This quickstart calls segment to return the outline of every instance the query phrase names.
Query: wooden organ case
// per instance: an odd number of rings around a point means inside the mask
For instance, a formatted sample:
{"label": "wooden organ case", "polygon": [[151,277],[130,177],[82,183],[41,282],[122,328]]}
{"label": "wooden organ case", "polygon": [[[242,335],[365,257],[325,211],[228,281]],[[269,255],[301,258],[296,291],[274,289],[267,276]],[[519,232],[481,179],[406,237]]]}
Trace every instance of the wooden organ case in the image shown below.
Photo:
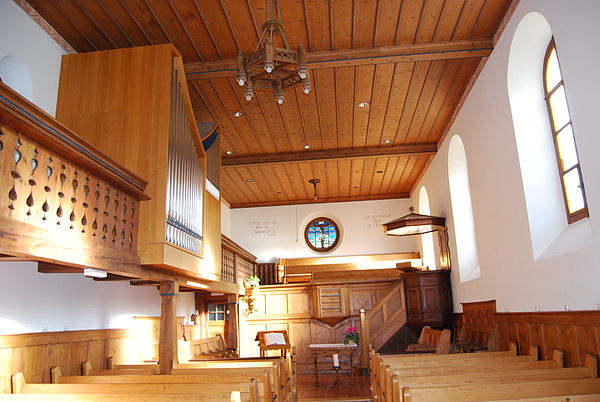
{"label": "wooden organ case", "polygon": [[87,141],[148,181],[147,194],[152,198],[140,207],[139,234],[137,248],[143,265],[190,273],[199,278],[211,281],[220,281],[220,220],[204,220],[204,216],[220,215],[220,202],[206,191],[206,162],[200,134],[197,127],[187,87],[181,54],[169,44],[67,55],[63,57],[57,107],[57,119],[74,130]]}

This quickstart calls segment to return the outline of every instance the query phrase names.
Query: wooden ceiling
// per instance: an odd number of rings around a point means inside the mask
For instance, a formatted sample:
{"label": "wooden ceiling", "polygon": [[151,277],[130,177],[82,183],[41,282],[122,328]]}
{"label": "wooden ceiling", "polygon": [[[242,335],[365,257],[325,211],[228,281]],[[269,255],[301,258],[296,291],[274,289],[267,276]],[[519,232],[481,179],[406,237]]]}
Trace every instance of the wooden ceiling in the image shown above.
{"label": "wooden ceiling", "polygon": [[[276,104],[273,92],[257,90],[252,102],[245,102],[242,88],[235,81],[234,60],[239,48],[246,53],[254,51],[264,19],[264,0],[27,0],[77,52],[82,52],[171,42],[182,52],[197,120],[201,122],[217,121],[221,127],[222,172],[221,195],[235,207],[407,197],[434,154],[482,57],[490,54],[494,35],[513,0],[280,0],[284,24],[290,45],[304,44],[307,50],[313,90],[306,96],[301,87],[287,88],[283,105]],[[314,178],[322,180],[317,186],[318,200],[313,200],[313,186],[307,181]],[[368,102],[368,107],[358,107],[360,102]],[[234,117],[233,112],[242,112],[244,116]]]}

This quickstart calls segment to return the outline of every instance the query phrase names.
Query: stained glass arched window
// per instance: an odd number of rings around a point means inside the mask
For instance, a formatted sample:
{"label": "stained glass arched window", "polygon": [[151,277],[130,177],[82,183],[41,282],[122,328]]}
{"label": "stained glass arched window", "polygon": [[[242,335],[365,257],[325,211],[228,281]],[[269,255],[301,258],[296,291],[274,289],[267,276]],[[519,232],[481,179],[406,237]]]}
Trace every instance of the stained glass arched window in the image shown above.
{"label": "stained glass arched window", "polygon": [[309,222],[305,228],[304,237],[307,244],[312,250],[319,252],[326,252],[332,250],[338,244],[340,237],[339,227],[332,219],[324,217],[319,217]]}

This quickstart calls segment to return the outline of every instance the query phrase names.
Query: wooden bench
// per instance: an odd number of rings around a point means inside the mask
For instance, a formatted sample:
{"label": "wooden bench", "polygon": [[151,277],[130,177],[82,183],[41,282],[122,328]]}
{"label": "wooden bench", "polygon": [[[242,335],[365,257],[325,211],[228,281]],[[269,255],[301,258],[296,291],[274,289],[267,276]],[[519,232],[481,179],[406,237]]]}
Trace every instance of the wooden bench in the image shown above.
{"label": "wooden bench", "polygon": [[254,378],[247,382],[224,383],[216,384],[159,384],[155,383],[149,384],[27,384],[22,373],[18,373],[12,376],[12,394],[98,394],[139,395],[144,394],[162,396],[164,400],[188,400],[219,401],[238,400],[254,402],[261,401],[258,383]]}
{"label": "wooden bench", "polygon": [[461,386],[413,389],[409,387],[403,387],[400,402],[417,402],[421,401],[436,402],[479,401],[502,400],[522,400],[522,398],[563,397],[567,396],[569,399],[577,395],[587,395],[596,394],[596,400],[600,400],[600,378],[588,378],[586,379],[542,381],[532,381],[514,382],[502,384],[480,383]]}
{"label": "wooden bench", "polygon": [[413,352],[427,353],[448,354],[450,351],[451,331],[447,329],[441,330],[437,330],[433,329],[429,326],[424,326],[422,330],[417,344],[409,344],[406,351]]}

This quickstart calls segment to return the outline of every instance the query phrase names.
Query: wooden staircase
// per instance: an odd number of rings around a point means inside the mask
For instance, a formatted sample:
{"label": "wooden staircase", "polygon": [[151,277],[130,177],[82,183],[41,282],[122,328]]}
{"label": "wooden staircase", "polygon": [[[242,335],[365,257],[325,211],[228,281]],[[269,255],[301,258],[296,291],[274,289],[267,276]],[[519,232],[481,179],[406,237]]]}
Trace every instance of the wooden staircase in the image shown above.
{"label": "wooden staircase", "polygon": [[369,347],[378,351],[407,324],[407,315],[404,290],[404,280],[401,278],[393,284],[387,294],[367,312],[361,309],[361,366],[367,363]]}

